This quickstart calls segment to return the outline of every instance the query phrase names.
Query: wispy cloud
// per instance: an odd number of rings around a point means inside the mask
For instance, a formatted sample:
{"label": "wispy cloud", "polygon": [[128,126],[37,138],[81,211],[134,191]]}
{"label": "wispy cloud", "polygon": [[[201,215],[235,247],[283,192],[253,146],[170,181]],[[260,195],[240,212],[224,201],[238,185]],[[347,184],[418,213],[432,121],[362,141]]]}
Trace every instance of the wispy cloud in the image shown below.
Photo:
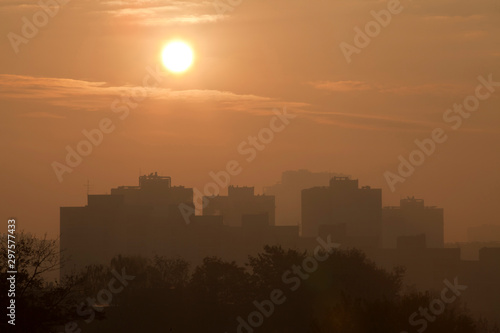
{"label": "wispy cloud", "polygon": [[459,84],[437,83],[429,83],[431,84],[409,85],[405,86],[389,87],[382,87],[377,90],[382,93],[387,93],[399,95],[432,95],[455,94],[464,93],[468,92],[468,86]]}
{"label": "wispy cloud", "polygon": [[370,90],[373,88],[365,82],[359,81],[315,81],[313,82],[309,82],[309,86],[310,85],[317,89],[338,92],[346,92],[359,91]]}
{"label": "wispy cloud", "polygon": [[[126,85],[122,86],[113,86],[104,82],[92,82],[88,81],[62,78],[48,78],[17,75],[0,74],[0,98],[4,100],[15,100],[22,101],[31,100],[55,106],[87,111],[108,110],[112,101],[125,95],[134,89],[141,89],[141,86]],[[148,89],[148,101],[166,101],[188,103],[207,103],[222,110],[243,111],[257,113],[274,108],[280,108],[284,106],[299,108],[306,107],[307,103],[295,102],[288,102],[268,97],[249,94],[238,94],[227,91],[201,89],[179,90],[158,87]]]}
{"label": "wispy cloud", "polygon": [[[250,94],[238,94],[228,91],[200,89],[179,90],[157,87],[149,90],[148,99],[142,103],[150,102],[149,106],[144,108],[150,112],[164,112],[166,105],[171,105],[176,107],[184,105],[199,106],[205,110],[242,112],[258,115],[268,115],[273,109],[286,107],[292,109],[295,114],[323,125],[329,125],[361,130],[392,131],[426,131],[442,124],[388,116],[328,111],[310,111],[312,106],[306,103],[280,100],[275,98]],[[134,89],[142,87],[133,85],[115,86],[105,82],[92,82],[88,81],[62,78],[47,78],[16,75],[0,74],[0,98],[5,101],[25,101],[30,100],[70,110],[97,111],[109,111],[111,102]],[[331,84],[323,82],[319,85],[312,85],[316,87],[329,87],[330,90],[340,92],[353,91],[376,90],[383,93],[400,94],[418,94],[441,90],[453,91],[456,87],[452,85],[428,85],[382,89],[359,81],[341,81]],[[46,111],[23,113],[19,116],[33,118],[51,118],[55,119],[64,118],[59,111],[57,115]]]}
{"label": "wispy cloud", "polygon": [[29,118],[39,118],[58,119],[65,119],[66,117],[52,113],[48,112],[28,112],[20,115],[20,117]]}
{"label": "wispy cloud", "polygon": [[374,92],[401,95],[421,95],[430,94],[434,95],[439,94],[454,94],[464,92],[466,92],[467,86],[458,84],[440,83],[436,83],[412,85],[402,85],[394,86],[377,84],[361,81],[316,81],[312,82],[308,82],[308,84],[316,89],[339,93],[360,92]]}
{"label": "wispy cloud", "polygon": [[430,15],[421,17],[425,20],[440,21],[453,22],[460,23],[481,20],[485,18],[485,16],[476,14],[477,15],[466,15],[462,16],[456,15]]}
{"label": "wispy cloud", "polygon": [[210,1],[150,0],[124,1],[112,1],[102,2],[100,6],[96,8],[96,11],[103,12],[122,21],[122,23],[155,26],[159,26],[175,24],[186,24],[209,23],[217,21],[223,18],[215,12],[213,5]]}
{"label": "wispy cloud", "polygon": [[334,125],[347,128],[383,131],[417,131],[428,130],[436,127],[436,123],[420,121],[416,120],[377,115],[362,114],[339,112],[327,112],[305,111],[303,113],[317,122],[323,124]]}
{"label": "wispy cloud", "polygon": [[[190,24],[209,23],[217,21],[225,17],[217,14],[211,1],[179,0],[112,0],[108,1],[104,0],[74,0],[69,2],[65,5],[78,9],[80,13],[95,16],[107,16],[107,21],[112,18],[115,24],[161,26],[176,24]],[[21,0],[11,0],[0,3],[0,8],[11,11],[31,13],[35,10],[39,10],[40,6],[36,2]]]}

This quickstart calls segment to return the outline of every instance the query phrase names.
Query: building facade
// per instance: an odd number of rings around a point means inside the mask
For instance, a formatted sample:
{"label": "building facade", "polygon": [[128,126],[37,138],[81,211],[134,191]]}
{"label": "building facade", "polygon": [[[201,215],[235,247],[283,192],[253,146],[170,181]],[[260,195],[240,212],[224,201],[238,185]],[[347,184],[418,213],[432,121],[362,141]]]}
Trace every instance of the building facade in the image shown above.
{"label": "building facade", "polygon": [[207,203],[203,209],[203,215],[222,215],[223,217],[224,224],[228,226],[242,226],[243,216],[250,214],[267,214],[269,225],[274,226],[275,224],[275,197],[268,195],[254,195],[254,187],[248,187],[228,186],[228,196],[204,196],[203,201]]}
{"label": "building facade", "polygon": [[400,200],[400,206],[392,207],[384,207],[382,215],[383,217],[383,247],[388,248],[396,248],[399,237],[410,236],[425,235],[426,247],[431,248],[442,248],[444,245],[444,209],[435,207],[428,207],[424,205],[424,200],[411,197]]}
{"label": "building facade", "polygon": [[343,244],[361,247],[374,247],[379,246],[381,235],[382,189],[373,189],[367,186],[359,188],[357,180],[353,180],[348,177],[332,177],[329,187],[318,187],[302,190],[302,208],[301,237],[315,237],[322,234],[331,234],[335,240]]}

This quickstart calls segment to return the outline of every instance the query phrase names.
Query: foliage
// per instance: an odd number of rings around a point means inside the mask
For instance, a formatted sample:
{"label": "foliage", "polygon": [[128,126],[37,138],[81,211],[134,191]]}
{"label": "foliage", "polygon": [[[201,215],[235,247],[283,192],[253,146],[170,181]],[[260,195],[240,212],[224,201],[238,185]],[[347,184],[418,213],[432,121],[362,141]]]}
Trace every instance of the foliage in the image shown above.
{"label": "foliage", "polygon": [[[17,276],[16,307],[19,314],[15,328],[20,332],[50,332],[51,328],[76,319],[75,307],[88,297],[94,297],[109,284],[110,279],[123,270],[136,276],[123,291],[114,295],[103,319],[85,327],[86,332],[118,331],[123,332],[152,331],[181,332],[207,331],[212,332],[236,332],[239,324],[238,318],[245,320],[257,310],[255,303],[265,304],[276,290],[282,291],[284,301],[273,306],[272,315],[264,316],[263,324],[253,330],[257,332],[360,333],[412,332],[417,330],[409,325],[409,316],[421,307],[427,307],[435,297],[431,292],[403,292],[402,283],[405,269],[397,268],[391,273],[379,268],[358,250],[335,250],[311,272],[306,275],[294,289],[283,276],[303,264],[310,254],[276,246],[266,246],[261,253],[249,257],[247,263],[243,266],[214,257],[207,257],[191,271],[189,263],[179,258],[118,256],[112,259],[109,265],[90,265],[78,274],[65,277],[62,281],[48,281],[44,275],[59,268],[60,254],[57,249],[57,242],[22,234],[17,239],[18,272]],[[458,301],[447,305],[443,313],[427,325],[426,333],[450,332],[461,333],[500,333],[497,328],[492,330],[484,319],[475,320],[461,303]],[[6,269],[2,268],[0,288],[7,290]],[[6,246],[2,244],[1,256],[6,257]],[[0,298],[4,305],[7,296],[3,293]]]}

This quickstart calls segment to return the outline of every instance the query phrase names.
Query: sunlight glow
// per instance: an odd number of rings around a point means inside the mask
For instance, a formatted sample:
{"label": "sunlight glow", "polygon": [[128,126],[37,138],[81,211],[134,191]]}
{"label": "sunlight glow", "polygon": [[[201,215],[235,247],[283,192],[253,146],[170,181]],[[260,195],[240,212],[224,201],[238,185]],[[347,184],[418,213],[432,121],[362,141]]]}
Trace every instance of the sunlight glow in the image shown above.
{"label": "sunlight glow", "polygon": [[190,46],[184,42],[180,41],[172,41],[166,45],[162,52],[162,60],[165,67],[170,71],[176,73],[184,72],[192,65],[194,57],[193,52]]}

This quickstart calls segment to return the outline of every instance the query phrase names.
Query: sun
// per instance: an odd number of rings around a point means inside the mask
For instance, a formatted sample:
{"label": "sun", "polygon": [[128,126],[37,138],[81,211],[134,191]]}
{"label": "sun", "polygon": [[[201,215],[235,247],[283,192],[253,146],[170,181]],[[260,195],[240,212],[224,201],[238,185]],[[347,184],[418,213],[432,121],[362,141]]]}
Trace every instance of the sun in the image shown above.
{"label": "sun", "polygon": [[165,47],[162,52],[162,60],[165,67],[170,71],[176,73],[180,73],[185,71],[192,65],[194,57],[193,52],[191,48],[187,43],[180,41],[173,41],[168,43]]}

